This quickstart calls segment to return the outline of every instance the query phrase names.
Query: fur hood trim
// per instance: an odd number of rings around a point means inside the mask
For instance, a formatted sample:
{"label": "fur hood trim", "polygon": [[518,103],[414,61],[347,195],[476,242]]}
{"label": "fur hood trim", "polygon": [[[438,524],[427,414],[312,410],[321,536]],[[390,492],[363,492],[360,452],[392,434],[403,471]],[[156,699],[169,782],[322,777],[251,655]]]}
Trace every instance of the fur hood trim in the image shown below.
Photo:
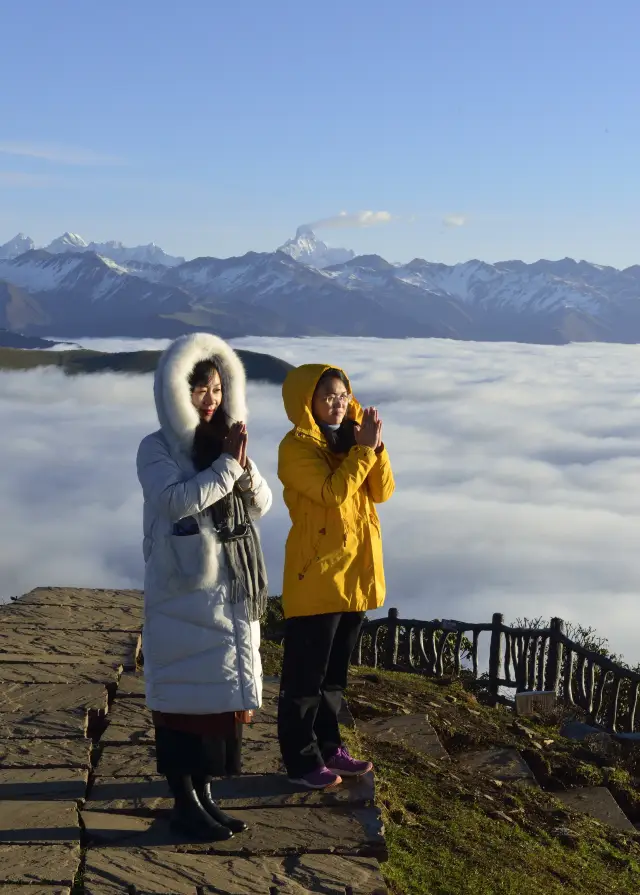
{"label": "fur hood trim", "polygon": [[247,417],[246,396],[246,376],[243,364],[234,350],[219,337],[206,333],[194,333],[177,338],[162,354],[155,372],[154,393],[157,412],[162,431],[170,445],[183,453],[190,454],[195,431],[199,423],[199,416],[191,401],[188,379],[196,363],[205,360],[213,360],[219,368],[222,383],[224,406],[230,421],[245,421]]}

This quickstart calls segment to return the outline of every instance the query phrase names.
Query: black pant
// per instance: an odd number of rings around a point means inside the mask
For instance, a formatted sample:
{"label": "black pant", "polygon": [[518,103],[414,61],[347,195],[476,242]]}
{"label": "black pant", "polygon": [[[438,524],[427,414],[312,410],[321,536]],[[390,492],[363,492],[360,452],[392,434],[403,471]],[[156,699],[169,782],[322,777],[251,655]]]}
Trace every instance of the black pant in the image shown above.
{"label": "black pant", "polygon": [[287,618],[285,625],[284,654],[278,713],[278,735],[283,760],[289,776],[298,778],[324,765],[326,758],[342,745],[338,718],[346,686],[350,659],[362,625],[364,613],[349,612]]}

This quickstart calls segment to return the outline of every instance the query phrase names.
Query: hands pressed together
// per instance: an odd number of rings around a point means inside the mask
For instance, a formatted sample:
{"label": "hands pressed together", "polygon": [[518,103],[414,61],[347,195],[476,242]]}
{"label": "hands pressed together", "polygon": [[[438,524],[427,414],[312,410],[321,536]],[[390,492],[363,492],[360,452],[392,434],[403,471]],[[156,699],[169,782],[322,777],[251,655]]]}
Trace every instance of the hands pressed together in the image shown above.
{"label": "hands pressed together", "polygon": [[377,409],[373,407],[369,407],[364,410],[363,417],[361,424],[355,427],[355,440],[358,445],[371,448],[378,451],[382,446],[382,422],[379,416]]}
{"label": "hands pressed together", "polygon": [[[379,416],[377,409],[372,406],[364,410],[361,424],[355,427],[355,440],[358,445],[376,450],[382,448],[382,421]],[[244,470],[247,465],[247,452],[248,436],[246,424],[242,422],[236,422],[231,425],[228,433],[223,442],[223,452],[234,458]]]}
{"label": "hands pressed together", "polygon": [[240,465],[244,470],[247,465],[247,447],[248,437],[246,425],[242,422],[237,422],[232,424],[226,437],[223,442],[223,452],[233,457]]}

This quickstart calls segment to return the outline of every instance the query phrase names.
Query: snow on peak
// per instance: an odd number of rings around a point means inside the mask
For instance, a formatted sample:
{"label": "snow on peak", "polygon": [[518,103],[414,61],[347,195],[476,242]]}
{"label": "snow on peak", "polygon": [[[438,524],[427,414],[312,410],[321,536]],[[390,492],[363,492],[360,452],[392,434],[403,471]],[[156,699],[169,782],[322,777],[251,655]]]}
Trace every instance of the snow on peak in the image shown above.
{"label": "snow on peak", "polygon": [[5,260],[10,260],[35,248],[35,243],[31,238],[19,232],[15,237],[3,245],[0,245],[0,259]]}
{"label": "snow on peak", "polygon": [[312,229],[309,225],[303,224],[297,228],[295,240],[309,239],[317,243],[317,239]]}
{"label": "snow on peak", "polygon": [[46,246],[46,251],[52,254],[57,254],[75,252],[92,252],[105,258],[109,258],[117,264],[122,265],[133,262],[160,265],[168,268],[184,263],[185,259],[181,257],[168,255],[154,243],[128,248],[120,241],[112,240],[101,243],[92,241],[88,243],[79,235],[67,232]]}
{"label": "snow on peak", "polygon": [[299,263],[319,269],[344,263],[355,257],[355,253],[350,250],[339,248],[332,248],[322,241],[318,239],[309,225],[302,225],[297,228],[296,236],[279,247],[278,251],[285,253]]}
{"label": "snow on peak", "polygon": [[46,251],[55,254],[80,251],[88,249],[88,245],[82,237],[77,234],[66,232],[63,235],[54,240],[46,247]]}

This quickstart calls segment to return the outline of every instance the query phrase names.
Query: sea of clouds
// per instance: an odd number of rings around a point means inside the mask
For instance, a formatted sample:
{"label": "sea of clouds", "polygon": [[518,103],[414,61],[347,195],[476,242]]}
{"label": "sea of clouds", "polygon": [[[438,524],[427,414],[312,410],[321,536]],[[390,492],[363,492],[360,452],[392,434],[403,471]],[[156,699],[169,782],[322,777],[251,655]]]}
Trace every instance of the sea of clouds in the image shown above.
{"label": "sea of clouds", "polygon": [[[278,355],[292,362],[321,361],[347,368],[359,401],[379,407],[396,476],[397,494],[381,508],[388,589],[387,606],[397,606],[404,616],[486,621],[498,610],[511,622],[518,616],[558,616],[595,627],[632,663],[640,661],[636,631],[640,623],[640,397],[634,373],[640,359],[640,346],[577,345],[565,347],[465,343],[439,340],[243,339],[235,345]],[[111,374],[67,378],[56,369],[0,374],[0,458],[4,481],[0,496],[0,601],[40,585],[138,587],[142,585],[141,496],[135,472],[135,454],[140,438],[157,427],[150,376],[129,377]],[[250,384],[250,453],[275,490],[274,508],[261,525],[273,593],[279,592],[288,519],[275,472],[277,444],[288,428],[278,387]],[[87,347],[114,350],[163,347],[161,342],[86,340]]]}

